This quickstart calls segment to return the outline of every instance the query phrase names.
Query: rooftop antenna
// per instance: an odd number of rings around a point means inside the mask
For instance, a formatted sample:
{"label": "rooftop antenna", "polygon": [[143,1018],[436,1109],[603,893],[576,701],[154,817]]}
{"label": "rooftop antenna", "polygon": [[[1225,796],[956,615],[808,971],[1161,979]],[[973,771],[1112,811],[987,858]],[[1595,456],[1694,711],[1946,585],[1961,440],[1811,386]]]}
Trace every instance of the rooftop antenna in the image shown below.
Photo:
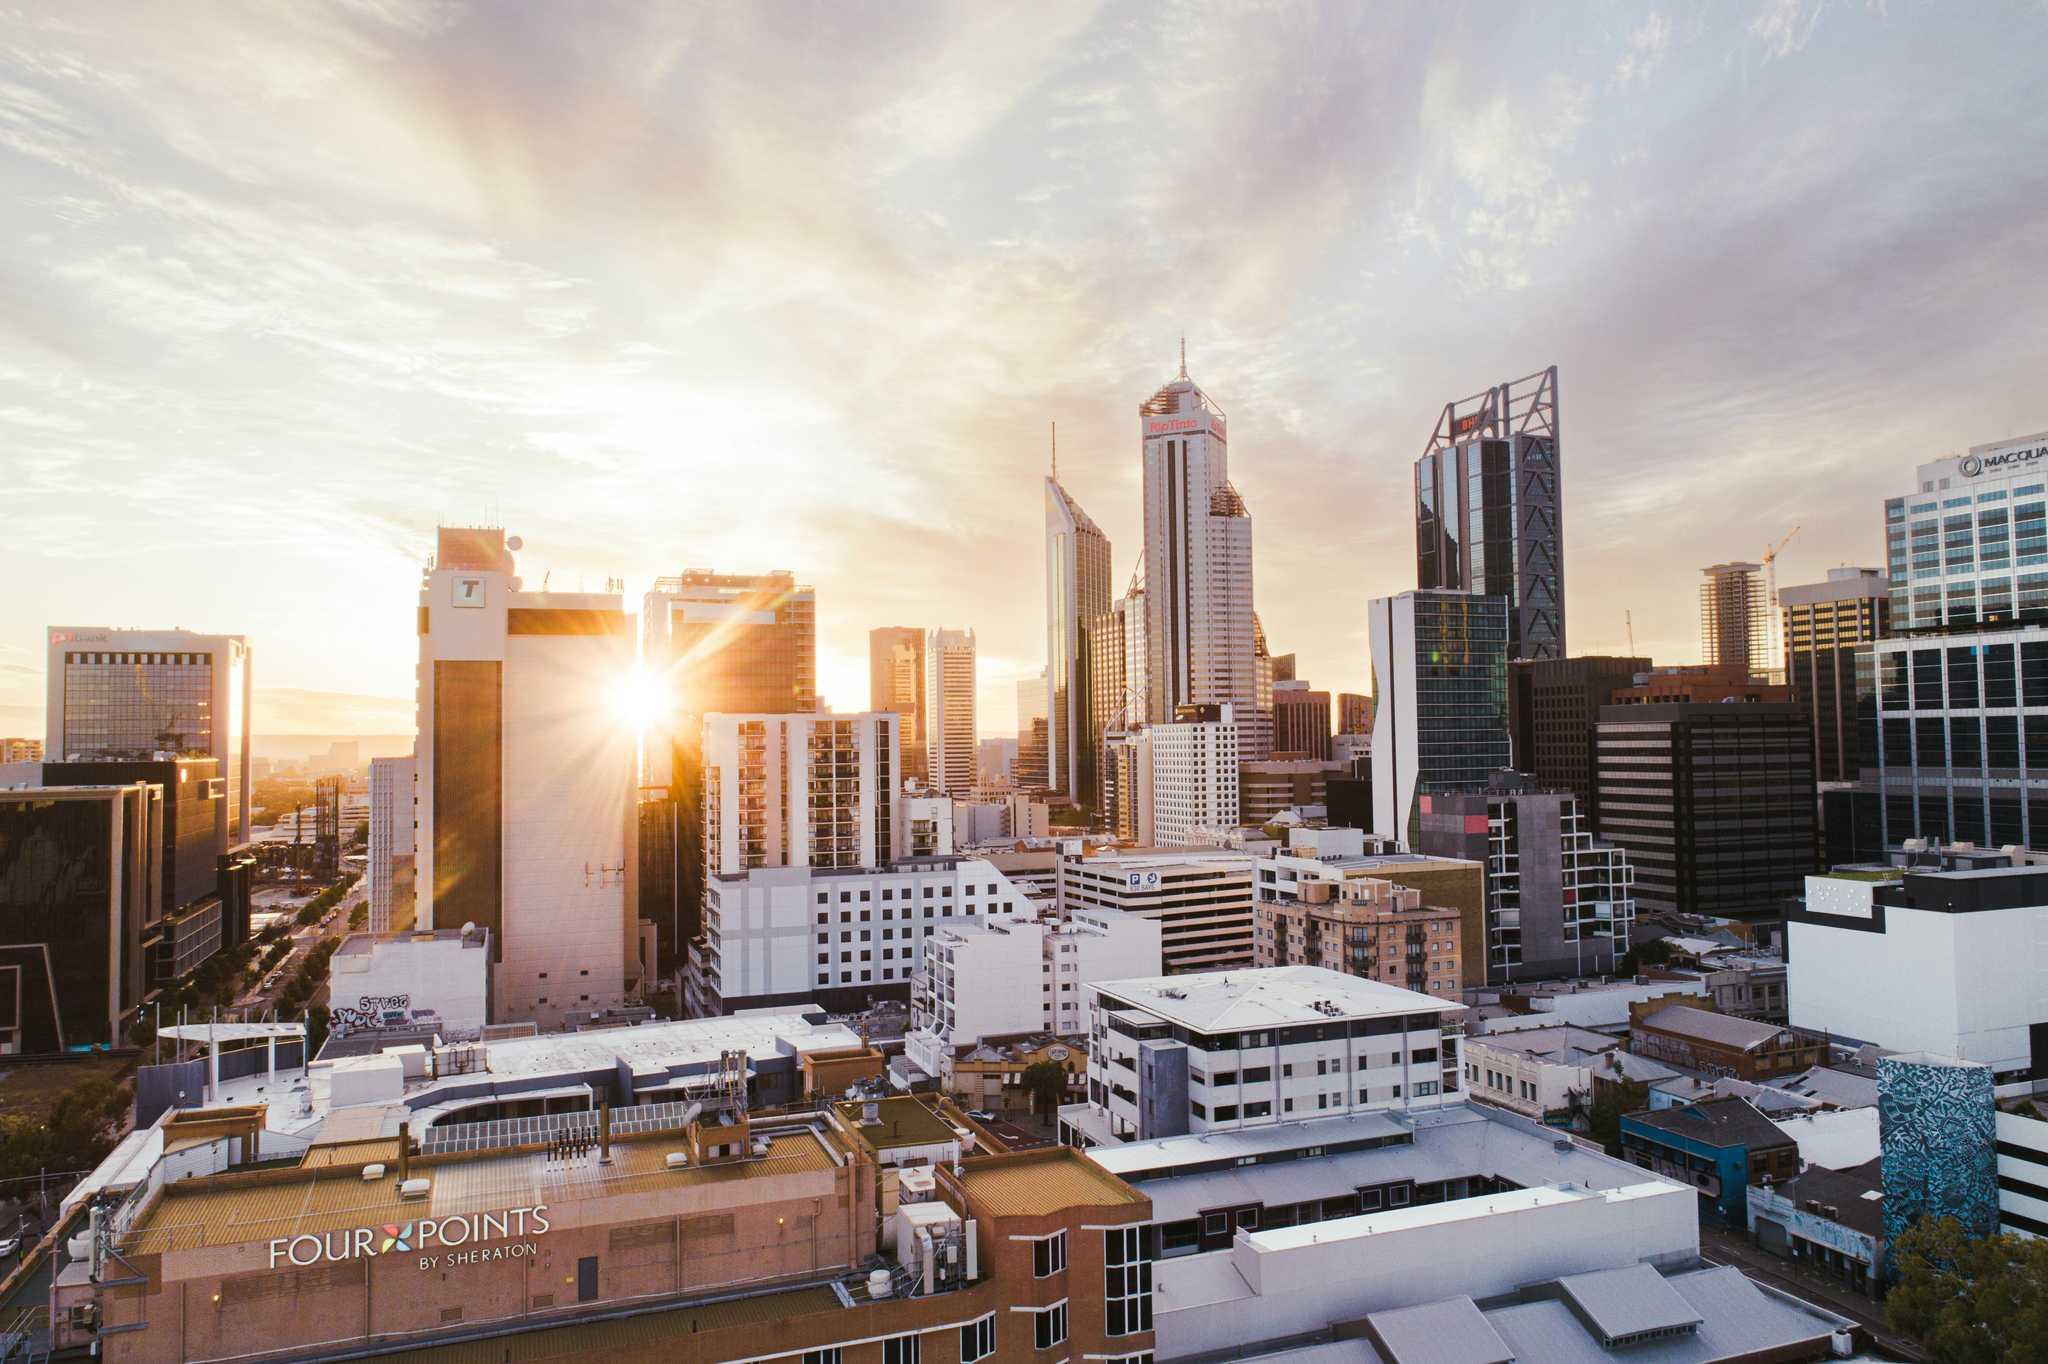
{"label": "rooftop antenna", "polygon": [[1179,378],[1184,381],[1188,378],[1185,355],[1185,338],[1184,333],[1180,339],[1180,365]]}

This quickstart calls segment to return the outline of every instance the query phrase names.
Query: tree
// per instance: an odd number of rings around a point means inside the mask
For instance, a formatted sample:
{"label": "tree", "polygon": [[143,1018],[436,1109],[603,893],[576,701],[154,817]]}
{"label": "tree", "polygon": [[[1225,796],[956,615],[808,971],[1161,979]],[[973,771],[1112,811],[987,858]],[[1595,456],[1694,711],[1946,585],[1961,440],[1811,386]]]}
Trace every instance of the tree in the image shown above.
{"label": "tree", "polygon": [[1645,966],[1660,966],[1669,962],[1673,950],[1669,942],[1662,939],[1652,939],[1635,944],[1628,953],[1623,956],[1617,966],[1617,974],[1632,975]]}
{"label": "tree", "polygon": [[1022,1082],[1034,1113],[1050,1117],[1066,1099],[1069,1080],[1067,1068],[1060,1062],[1048,1059],[1034,1062],[1023,1070]]}
{"label": "tree", "polygon": [[1596,1095],[1589,1110],[1588,1133],[1611,1155],[1618,1154],[1620,1145],[1620,1120],[1623,1115],[1643,1110],[1648,1105],[1648,1090],[1645,1084],[1631,1080],[1596,1086]]}
{"label": "tree", "polygon": [[331,1016],[328,1007],[324,1005],[315,1005],[307,1013],[306,1020],[305,1057],[308,1063],[316,1057],[330,1030]]}
{"label": "tree", "polygon": [[2048,1242],[2001,1234],[1972,1241],[1954,1218],[1920,1218],[1888,1246],[1887,1265],[1896,1280],[1886,1300],[1887,1319],[1892,1328],[1919,1341],[1939,1364],[2048,1364]]}

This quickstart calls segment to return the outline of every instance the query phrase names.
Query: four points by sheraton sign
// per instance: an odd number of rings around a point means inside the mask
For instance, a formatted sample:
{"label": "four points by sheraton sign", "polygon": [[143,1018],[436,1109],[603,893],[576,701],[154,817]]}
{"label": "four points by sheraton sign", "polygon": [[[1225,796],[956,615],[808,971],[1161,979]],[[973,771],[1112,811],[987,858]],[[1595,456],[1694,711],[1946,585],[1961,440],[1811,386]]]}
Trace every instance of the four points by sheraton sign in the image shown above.
{"label": "four points by sheraton sign", "polygon": [[303,1267],[396,1253],[405,1254],[420,1252],[420,1269],[435,1268],[444,1262],[442,1256],[423,1253],[430,1249],[453,1252],[444,1257],[448,1265],[531,1257],[537,1250],[537,1243],[528,1239],[546,1234],[552,1227],[544,1204],[493,1212],[475,1213],[275,1238],[269,1242],[269,1267],[284,1265]]}

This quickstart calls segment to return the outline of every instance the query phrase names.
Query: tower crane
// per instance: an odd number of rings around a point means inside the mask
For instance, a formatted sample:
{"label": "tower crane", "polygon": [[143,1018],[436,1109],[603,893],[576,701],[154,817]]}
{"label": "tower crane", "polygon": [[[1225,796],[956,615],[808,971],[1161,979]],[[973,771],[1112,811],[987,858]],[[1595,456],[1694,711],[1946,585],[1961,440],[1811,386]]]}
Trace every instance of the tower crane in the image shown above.
{"label": "tower crane", "polygon": [[1803,523],[1796,525],[1762,556],[1767,576],[1767,606],[1771,621],[1770,634],[1775,646],[1772,652],[1775,667],[1782,669],[1785,665],[1784,641],[1782,637],[1782,616],[1777,597],[1775,562],[1780,552],[1801,531]]}

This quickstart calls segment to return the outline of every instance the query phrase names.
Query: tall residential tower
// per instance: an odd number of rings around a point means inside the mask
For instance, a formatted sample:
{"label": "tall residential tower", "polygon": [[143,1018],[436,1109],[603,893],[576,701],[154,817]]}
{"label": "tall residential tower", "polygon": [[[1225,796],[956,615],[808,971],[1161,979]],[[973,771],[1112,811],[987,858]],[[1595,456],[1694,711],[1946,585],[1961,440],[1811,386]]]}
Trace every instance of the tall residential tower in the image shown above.
{"label": "tall residential tower", "polygon": [[940,629],[929,632],[926,642],[926,748],[930,787],[936,791],[963,796],[977,784],[976,647],[974,631]]}
{"label": "tall residential tower", "polygon": [[890,711],[901,717],[902,777],[922,783],[927,779],[924,739],[925,713],[925,630],[915,627],[890,626],[874,628],[869,635],[870,661],[870,711]]}

